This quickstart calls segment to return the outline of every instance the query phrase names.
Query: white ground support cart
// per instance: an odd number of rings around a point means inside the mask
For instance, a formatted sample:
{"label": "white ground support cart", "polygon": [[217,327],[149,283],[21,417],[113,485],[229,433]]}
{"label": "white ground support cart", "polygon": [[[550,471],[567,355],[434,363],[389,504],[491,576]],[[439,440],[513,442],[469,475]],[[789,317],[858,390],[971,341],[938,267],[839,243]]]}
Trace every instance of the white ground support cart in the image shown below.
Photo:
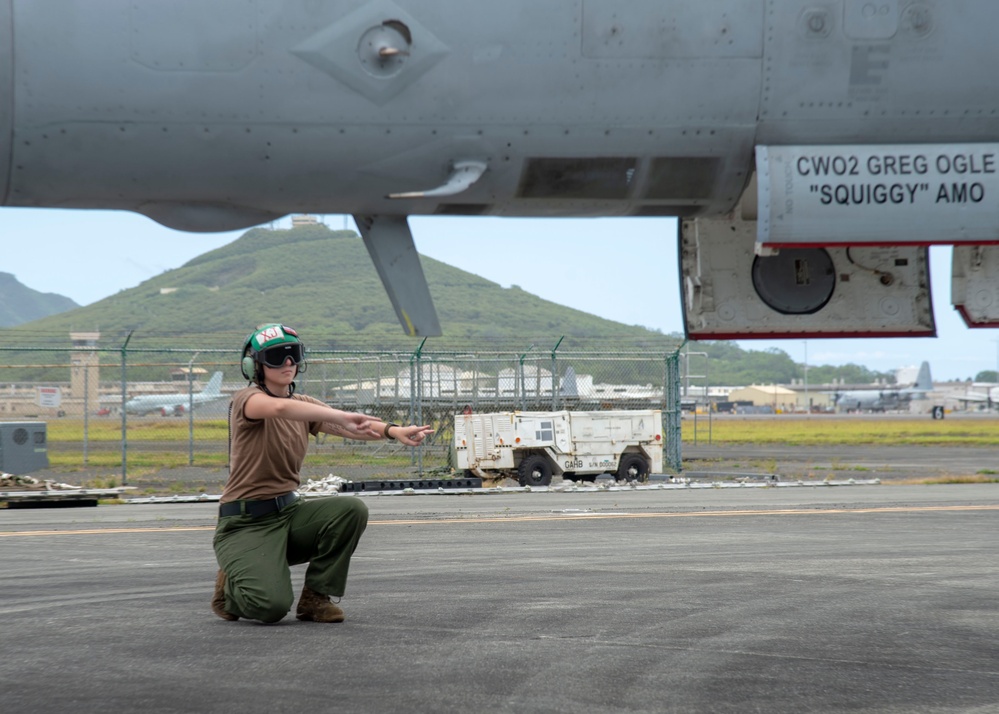
{"label": "white ground support cart", "polygon": [[594,481],[599,474],[611,473],[619,480],[646,482],[650,473],[663,473],[663,432],[661,410],[506,412],[483,414],[456,414],[455,419],[455,451],[458,469],[483,479],[516,478],[522,486],[541,486],[550,484],[553,474],[575,481]]}

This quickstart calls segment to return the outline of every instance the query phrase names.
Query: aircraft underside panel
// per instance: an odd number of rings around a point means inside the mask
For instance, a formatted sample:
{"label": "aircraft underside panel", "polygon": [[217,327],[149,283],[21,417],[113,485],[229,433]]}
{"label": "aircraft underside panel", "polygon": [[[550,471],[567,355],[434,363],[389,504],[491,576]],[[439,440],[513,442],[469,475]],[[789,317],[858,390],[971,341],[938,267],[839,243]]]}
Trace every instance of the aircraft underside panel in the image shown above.
{"label": "aircraft underside panel", "polygon": [[709,339],[936,336],[931,301],[927,247],[911,246],[784,249],[766,257],[754,254],[756,223],[736,217],[718,219],[700,218],[680,222],[680,254],[685,330],[689,339]]}
{"label": "aircraft underside panel", "polygon": [[999,327],[999,246],[957,246],[953,247],[952,266],[952,303],[963,319],[968,327],[976,328],[987,327]]}
{"label": "aircraft underside panel", "polygon": [[999,64],[999,45],[994,39],[999,4],[990,0],[778,0],[765,2],[766,51],[757,143],[770,145],[952,142],[997,141],[996,114],[995,69]]}

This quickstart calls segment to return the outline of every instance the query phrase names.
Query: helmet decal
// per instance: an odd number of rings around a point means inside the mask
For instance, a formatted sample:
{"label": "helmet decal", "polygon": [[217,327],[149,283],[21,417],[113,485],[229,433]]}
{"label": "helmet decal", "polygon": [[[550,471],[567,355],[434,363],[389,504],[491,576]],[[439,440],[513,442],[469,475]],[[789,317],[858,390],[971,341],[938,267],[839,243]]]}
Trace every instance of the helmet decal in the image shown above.
{"label": "helmet decal", "polygon": [[268,342],[279,339],[283,342],[284,338],[284,332],[281,325],[271,325],[263,328],[254,335],[254,340],[258,349],[259,349]]}
{"label": "helmet decal", "polygon": [[268,347],[284,344],[301,342],[296,331],[286,326],[275,323],[260,326],[253,334],[250,340],[252,348],[258,352]]}

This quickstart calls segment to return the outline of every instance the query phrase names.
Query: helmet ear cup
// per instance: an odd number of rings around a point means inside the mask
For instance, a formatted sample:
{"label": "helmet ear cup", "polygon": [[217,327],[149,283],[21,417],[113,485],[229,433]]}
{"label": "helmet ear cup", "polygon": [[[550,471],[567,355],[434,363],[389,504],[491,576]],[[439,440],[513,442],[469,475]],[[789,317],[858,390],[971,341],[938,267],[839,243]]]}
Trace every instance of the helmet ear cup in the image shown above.
{"label": "helmet ear cup", "polygon": [[247,355],[242,358],[241,363],[241,369],[243,377],[249,381],[253,381],[256,373],[256,366],[253,357]]}

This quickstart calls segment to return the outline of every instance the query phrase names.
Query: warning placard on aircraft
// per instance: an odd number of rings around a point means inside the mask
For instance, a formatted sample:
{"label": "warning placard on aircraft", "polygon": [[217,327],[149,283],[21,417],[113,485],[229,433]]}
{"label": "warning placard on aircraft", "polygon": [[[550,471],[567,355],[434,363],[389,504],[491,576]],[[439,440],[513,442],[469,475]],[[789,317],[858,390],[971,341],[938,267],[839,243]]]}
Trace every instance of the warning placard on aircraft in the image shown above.
{"label": "warning placard on aircraft", "polygon": [[999,143],[961,144],[853,145],[833,146],[756,146],[759,209],[757,243],[767,247],[802,247],[820,245],[877,245],[982,244],[999,243]]}

